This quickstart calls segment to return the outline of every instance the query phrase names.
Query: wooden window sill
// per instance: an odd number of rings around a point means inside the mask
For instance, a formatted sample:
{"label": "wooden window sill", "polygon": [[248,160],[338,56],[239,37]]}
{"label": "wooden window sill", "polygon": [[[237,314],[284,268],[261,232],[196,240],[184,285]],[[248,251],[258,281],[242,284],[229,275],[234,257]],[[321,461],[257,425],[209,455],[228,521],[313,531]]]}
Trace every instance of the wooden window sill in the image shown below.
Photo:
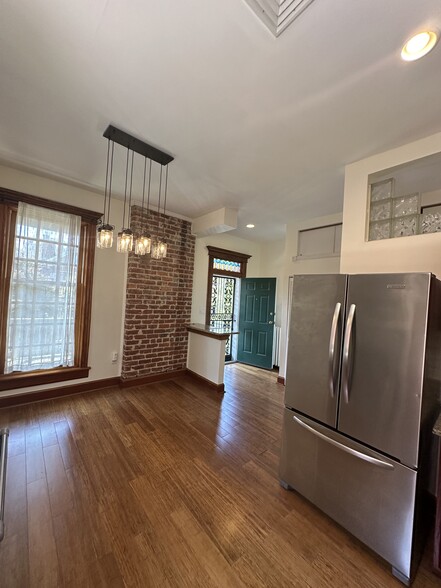
{"label": "wooden window sill", "polygon": [[32,372],[15,373],[0,375],[0,391],[8,390],[65,381],[76,379],[87,378],[89,375],[90,367],[69,367],[65,368],[58,368],[47,370],[40,370]]}

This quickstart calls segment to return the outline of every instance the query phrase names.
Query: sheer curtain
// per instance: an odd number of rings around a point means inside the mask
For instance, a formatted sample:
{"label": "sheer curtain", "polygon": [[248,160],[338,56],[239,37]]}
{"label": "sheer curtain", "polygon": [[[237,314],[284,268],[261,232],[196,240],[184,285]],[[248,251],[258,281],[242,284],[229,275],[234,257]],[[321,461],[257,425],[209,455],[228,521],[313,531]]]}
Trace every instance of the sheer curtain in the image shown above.
{"label": "sheer curtain", "polygon": [[74,365],[74,335],[77,280],[81,223],[80,217],[20,202],[18,206],[8,312],[6,361],[5,372],[26,371]]}

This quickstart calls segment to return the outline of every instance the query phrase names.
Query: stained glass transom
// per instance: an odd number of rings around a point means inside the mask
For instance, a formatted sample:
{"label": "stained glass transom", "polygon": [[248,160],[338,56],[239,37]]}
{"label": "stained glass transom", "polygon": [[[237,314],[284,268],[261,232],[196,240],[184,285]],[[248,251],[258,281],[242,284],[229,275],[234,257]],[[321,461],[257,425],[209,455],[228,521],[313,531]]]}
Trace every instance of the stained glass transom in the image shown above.
{"label": "stained glass transom", "polygon": [[237,273],[241,273],[241,264],[240,262],[225,260],[217,258],[213,258],[213,268],[219,270],[228,271]]}

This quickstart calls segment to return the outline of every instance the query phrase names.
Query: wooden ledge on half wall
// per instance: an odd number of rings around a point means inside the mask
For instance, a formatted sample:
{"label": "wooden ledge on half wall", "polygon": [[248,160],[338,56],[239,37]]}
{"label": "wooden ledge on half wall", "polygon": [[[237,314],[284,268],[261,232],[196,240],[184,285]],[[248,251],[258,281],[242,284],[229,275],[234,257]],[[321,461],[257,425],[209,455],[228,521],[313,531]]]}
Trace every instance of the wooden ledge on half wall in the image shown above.
{"label": "wooden ledge on half wall", "polygon": [[197,323],[190,323],[192,324],[186,325],[187,331],[195,333],[209,337],[222,340],[227,340],[231,334],[232,335],[239,334],[239,331],[235,331],[222,329],[218,327],[214,327],[210,325],[201,324]]}

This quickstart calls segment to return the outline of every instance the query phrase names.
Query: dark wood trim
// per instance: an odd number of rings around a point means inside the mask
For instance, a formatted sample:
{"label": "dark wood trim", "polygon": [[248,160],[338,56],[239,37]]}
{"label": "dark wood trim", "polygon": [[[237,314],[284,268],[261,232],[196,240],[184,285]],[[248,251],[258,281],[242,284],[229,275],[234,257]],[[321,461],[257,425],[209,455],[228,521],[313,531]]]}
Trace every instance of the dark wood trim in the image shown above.
{"label": "dark wood trim", "polygon": [[9,296],[13,255],[16,212],[15,208],[9,205],[0,205],[0,251],[4,252],[0,257],[0,374],[4,374],[6,351],[6,338]]}
{"label": "dark wood trim", "polygon": [[[102,389],[116,386],[122,388],[145,385],[157,382],[169,380],[185,376],[189,376],[203,383],[209,387],[219,392],[224,392],[224,384],[218,385],[187,369],[170,372],[154,374],[149,376],[129,379],[123,379],[119,377],[115,377],[89,381],[68,386],[57,387],[20,394],[12,394],[8,396],[0,397],[0,409],[2,408],[52,399],[60,397],[89,392]],[[75,368],[64,368],[74,370]]]}
{"label": "dark wood trim", "polygon": [[278,376],[277,378],[277,382],[280,384],[285,385],[285,378],[281,376]]}
{"label": "dark wood trim", "polygon": [[88,360],[90,337],[92,297],[94,263],[95,255],[95,227],[89,223],[83,223],[81,229],[81,240],[79,258],[77,290],[77,301],[75,323],[75,362],[77,366],[87,366]]}
{"label": "dark wood trim", "polygon": [[2,408],[41,401],[66,396],[102,389],[110,387],[119,386],[120,381],[120,377],[112,377],[114,378],[109,378],[86,382],[69,386],[65,386],[32,392],[24,394],[18,394],[2,397],[0,397],[0,408]]}
{"label": "dark wood trim", "polygon": [[0,203],[11,204],[18,204],[19,201],[24,202],[38,206],[72,214],[79,216],[86,222],[92,222],[96,223],[102,217],[103,213],[89,210],[51,200],[23,193],[0,187]]}
{"label": "dark wood trim", "polygon": [[91,367],[65,367],[63,368],[57,368],[49,370],[40,370],[32,372],[15,372],[8,374],[4,374],[0,375],[0,391],[9,390],[53,383],[75,379],[87,378]]}
{"label": "dark wood trim", "polygon": [[212,282],[213,278],[212,267],[212,259],[210,256],[209,259],[208,273],[207,284],[206,307],[205,321],[206,325],[210,323],[211,309],[211,304],[212,288],[213,284]]}
{"label": "dark wood trim", "polygon": [[439,454],[438,470],[437,489],[436,515],[435,520],[434,543],[433,566],[434,570],[437,575],[441,576],[441,448]]}
{"label": "dark wood trim", "polygon": [[186,328],[188,332],[192,332],[200,335],[219,340],[226,340],[233,334],[238,334],[238,332],[224,333],[217,333],[207,330],[211,327],[203,325],[207,328],[206,329],[197,327],[193,325],[187,325]]}
{"label": "dark wood trim", "polygon": [[191,370],[187,368],[186,373],[187,371],[187,375],[196,380],[203,383],[203,384],[212,389],[220,393],[224,393],[225,389],[224,383],[218,384],[215,383],[211,381]]}
{"label": "dark wood trim", "polygon": [[238,252],[230,250],[222,249],[214,246],[206,245],[210,256],[225,260],[238,262],[241,263],[247,263],[248,259],[252,257],[251,255],[245,254]]}
{"label": "dark wood trim", "polygon": [[186,369],[167,372],[165,372],[144,376],[132,378],[120,378],[120,386],[123,388],[143,385],[161,381],[164,381],[184,376],[186,375]]}
{"label": "dark wood trim", "polygon": [[[247,262],[251,255],[229,250],[222,249],[214,246],[207,245],[209,259],[208,264],[207,294],[206,299],[206,311],[205,320],[206,324],[210,324],[210,311],[211,303],[212,283],[214,275],[219,275],[238,278],[239,279],[246,277],[247,269]],[[237,262],[241,264],[241,272],[229,272],[225,270],[218,270],[213,268],[213,262],[215,258],[224,259],[224,260]]]}
{"label": "dark wood trim", "polygon": [[[225,270],[217,269],[213,269],[212,274],[218,276],[233,277],[239,278],[239,279],[243,277],[242,272],[236,272]],[[210,260],[212,264],[213,258]]]}

